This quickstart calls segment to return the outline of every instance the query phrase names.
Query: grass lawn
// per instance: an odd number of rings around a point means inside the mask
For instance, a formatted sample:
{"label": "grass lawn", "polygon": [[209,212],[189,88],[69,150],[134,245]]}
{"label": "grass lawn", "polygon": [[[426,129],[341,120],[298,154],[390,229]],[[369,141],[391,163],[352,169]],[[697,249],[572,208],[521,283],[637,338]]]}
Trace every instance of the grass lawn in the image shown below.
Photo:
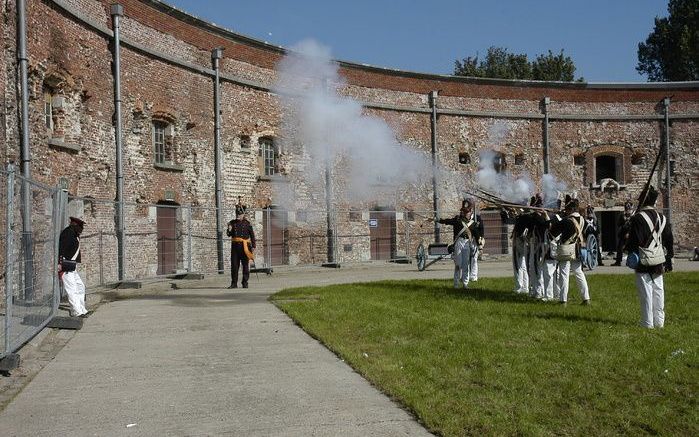
{"label": "grass lawn", "polygon": [[652,331],[639,327],[640,313],[633,275],[589,275],[592,306],[578,306],[579,293],[572,278],[568,305],[538,302],[511,292],[513,281],[509,278],[482,278],[467,290],[453,290],[450,280],[392,281],[283,290],[270,298],[310,334],[331,349],[376,386],[411,410],[430,431],[447,436],[520,434],[527,435],[699,435],[699,272],[675,272],[665,275],[666,301],[666,328]]}

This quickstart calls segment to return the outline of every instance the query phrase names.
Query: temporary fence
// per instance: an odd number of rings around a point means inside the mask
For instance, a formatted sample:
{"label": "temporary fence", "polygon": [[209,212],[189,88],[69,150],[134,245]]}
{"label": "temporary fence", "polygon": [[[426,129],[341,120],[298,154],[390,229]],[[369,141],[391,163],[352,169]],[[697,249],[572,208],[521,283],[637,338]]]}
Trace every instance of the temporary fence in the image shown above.
{"label": "temporary fence", "polygon": [[43,329],[57,312],[60,297],[59,284],[56,270],[58,241],[60,229],[61,204],[65,202],[65,193],[59,189],[42,185],[24,178],[17,173],[14,166],[8,165],[7,170],[0,170],[0,204],[4,207],[0,216],[0,257],[2,257],[2,282],[0,286],[0,312],[2,316],[2,323],[0,327],[0,337],[3,341],[0,358],[12,353]]}
{"label": "temporary fence", "polygon": [[[71,196],[63,188],[46,186],[22,177],[11,164],[0,172],[0,203],[5,208],[0,218],[0,255],[3,267],[0,288],[2,323],[0,330],[3,346],[0,358],[14,351],[40,331],[56,314],[60,299],[60,286],[57,274],[58,235],[68,225],[71,215],[86,222],[80,240],[81,261],[77,270],[88,289],[125,280],[138,280],[185,273],[226,274],[230,271],[230,243],[224,243],[223,270],[219,269],[217,246],[216,208],[191,205],[179,205],[172,201],[155,204],[139,203],[124,203],[123,277],[119,277],[117,228],[116,223],[117,203],[110,200]],[[253,267],[269,271],[278,266],[343,265],[374,260],[408,262],[414,259],[419,246],[425,247],[436,241],[452,242],[451,226],[439,225],[437,240],[433,211],[377,209],[290,210],[271,208],[249,209],[246,214],[257,236]],[[485,229],[485,254],[508,253],[508,226],[497,211],[481,211]],[[235,207],[223,209],[222,214],[226,221],[235,218]],[[455,216],[456,211],[445,211],[441,217]],[[226,241],[226,223],[222,223],[222,232]]]}
{"label": "temporary fence", "polygon": [[[434,211],[415,211],[339,209],[328,212],[324,210],[289,210],[277,208],[247,209],[247,215],[256,235],[254,267],[261,269],[272,269],[279,266],[296,266],[332,264],[348,264],[373,260],[406,261],[413,259],[420,244],[426,245],[435,242]],[[125,253],[124,279],[140,279],[189,273],[227,273],[230,269],[230,243],[226,233],[226,223],[222,223],[224,239],[223,271],[219,271],[216,236],[216,208],[176,204],[172,201],[158,204],[130,203],[124,204],[125,218],[124,249]],[[87,223],[81,239],[82,264],[79,270],[87,287],[118,282],[117,253],[117,236],[115,222],[116,202],[70,196],[63,220],[65,224],[69,215],[80,217]],[[480,211],[485,225],[486,254],[507,253],[507,225],[503,223],[498,211]],[[442,224],[439,229],[440,242],[452,242],[452,228]],[[227,222],[235,217],[235,208],[226,208],[221,213]],[[456,212],[447,213],[443,216],[454,216]]]}

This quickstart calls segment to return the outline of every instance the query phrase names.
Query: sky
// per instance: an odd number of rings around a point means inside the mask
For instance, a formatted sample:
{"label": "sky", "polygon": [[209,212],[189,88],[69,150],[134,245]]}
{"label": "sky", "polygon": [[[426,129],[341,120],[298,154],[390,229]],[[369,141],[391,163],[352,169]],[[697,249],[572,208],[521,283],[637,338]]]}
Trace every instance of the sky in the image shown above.
{"label": "sky", "polygon": [[232,31],[276,45],[288,48],[309,37],[330,48],[334,59],[396,69],[435,74],[452,74],[455,60],[477,55],[484,56],[490,46],[505,47],[512,53],[526,53],[531,61],[550,50],[557,54],[562,49],[576,64],[576,78],[583,76],[587,82],[646,82],[647,78],[636,72],[638,43],[644,42],[653,29],[655,16],[667,16],[667,0],[481,0],[268,0],[248,1],[226,0],[164,0],[167,4]]}

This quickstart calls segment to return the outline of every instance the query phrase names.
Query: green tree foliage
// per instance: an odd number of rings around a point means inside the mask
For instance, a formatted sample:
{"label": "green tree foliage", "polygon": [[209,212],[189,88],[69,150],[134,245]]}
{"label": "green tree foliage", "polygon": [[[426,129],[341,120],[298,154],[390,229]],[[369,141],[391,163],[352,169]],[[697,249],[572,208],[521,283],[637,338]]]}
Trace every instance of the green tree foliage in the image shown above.
{"label": "green tree foliage", "polygon": [[516,54],[510,53],[504,48],[491,46],[488,50],[486,58],[480,61],[478,55],[455,61],[454,74],[461,76],[529,80],[560,81],[574,81],[575,66],[573,60],[569,57],[564,55],[563,50],[557,55],[549,51],[547,55],[538,55],[535,61],[530,62],[526,54]]}
{"label": "green tree foliage", "polygon": [[668,6],[669,17],[665,18],[655,18],[655,27],[644,43],[638,43],[638,63],[636,68],[638,72],[647,76],[649,81],[694,81],[699,80],[699,0],[670,0]]}

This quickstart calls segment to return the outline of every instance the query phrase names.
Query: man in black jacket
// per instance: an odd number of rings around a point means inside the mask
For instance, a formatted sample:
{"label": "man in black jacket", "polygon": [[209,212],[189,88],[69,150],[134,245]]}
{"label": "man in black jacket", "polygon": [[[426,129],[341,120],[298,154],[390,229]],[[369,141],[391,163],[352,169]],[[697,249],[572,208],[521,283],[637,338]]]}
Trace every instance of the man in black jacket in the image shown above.
{"label": "man in black jacket", "polygon": [[58,270],[71,308],[70,315],[74,317],[86,317],[88,312],[85,306],[85,287],[77,271],[77,264],[81,262],[80,243],[80,236],[84,227],[84,221],[75,217],[70,217],[70,224],[61,233],[59,239],[59,263]]}
{"label": "man in black jacket", "polygon": [[629,222],[629,237],[626,247],[629,252],[629,257],[638,257],[638,263],[635,267],[636,277],[636,283],[641,309],[641,325],[646,328],[663,327],[665,318],[664,307],[664,288],[663,275],[664,271],[672,271],[672,259],[674,255],[673,244],[674,244],[671,226],[663,215],[655,210],[654,206],[659,193],[650,185],[647,191],[641,194],[640,201],[641,209],[632,216]]}
{"label": "man in black jacket", "polygon": [[227,229],[227,236],[231,237],[231,272],[232,280],[229,288],[237,288],[239,270],[241,263],[243,268],[242,285],[243,288],[248,288],[249,272],[249,262],[254,259],[252,252],[256,246],[255,234],[251,224],[246,217],[246,207],[239,203],[236,207],[236,219],[229,221]]}

